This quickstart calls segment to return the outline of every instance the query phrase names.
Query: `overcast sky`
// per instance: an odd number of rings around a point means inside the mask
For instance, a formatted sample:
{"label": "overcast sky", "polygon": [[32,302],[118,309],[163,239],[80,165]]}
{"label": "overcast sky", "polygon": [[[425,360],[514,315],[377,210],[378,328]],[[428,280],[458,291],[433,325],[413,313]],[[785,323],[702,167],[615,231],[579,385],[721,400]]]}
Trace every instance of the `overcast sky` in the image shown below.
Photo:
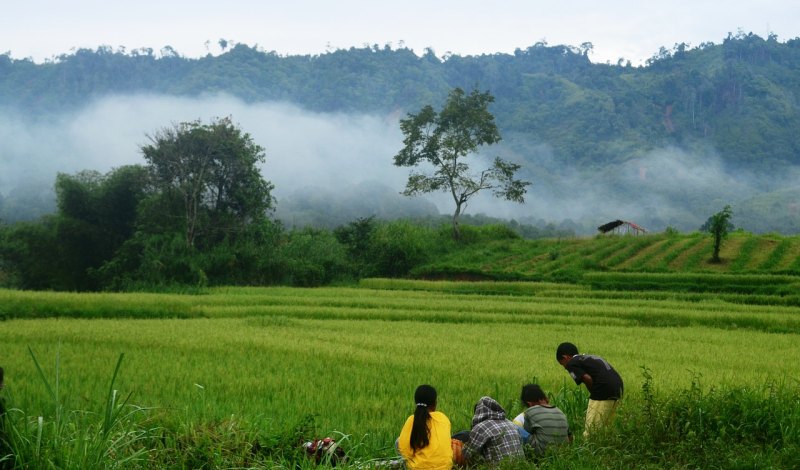
{"label": "overcast sky", "polygon": [[800,36],[800,0],[675,0],[663,1],[633,0],[444,0],[405,0],[399,3],[374,0],[289,1],[197,0],[0,0],[0,53],[9,52],[14,59],[30,57],[39,62],[80,47],[93,48],[103,45],[133,49],[148,47],[157,51],[168,44],[186,58],[219,53],[218,39],[226,39],[282,54],[319,54],[331,49],[391,44],[395,48],[402,44],[420,54],[429,46],[440,57],[449,52],[455,54],[510,53],[544,40],[551,45],[561,44],[577,46],[586,41],[594,44],[594,62],[616,62],[621,56],[637,66],[656,53],[661,45],[670,48],[681,41],[693,46],[709,41],[719,44],[727,34],[741,29],[764,37],[773,32],[783,41]]}

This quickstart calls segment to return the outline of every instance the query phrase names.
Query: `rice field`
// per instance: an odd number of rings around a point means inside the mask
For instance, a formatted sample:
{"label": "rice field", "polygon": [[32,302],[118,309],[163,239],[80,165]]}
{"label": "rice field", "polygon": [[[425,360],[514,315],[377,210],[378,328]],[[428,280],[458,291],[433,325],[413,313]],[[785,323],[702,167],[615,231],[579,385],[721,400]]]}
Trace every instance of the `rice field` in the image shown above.
{"label": "rice field", "polygon": [[737,230],[724,240],[720,251],[721,263],[710,262],[713,246],[712,238],[704,233],[628,235],[599,235],[591,238],[494,241],[468,247],[438,258],[426,265],[415,268],[413,275],[431,279],[456,278],[463,273],[484,279],[507,280],[562,281],[577,282],[582,274],[588,272],[686,273],[692,272],[728,274],[749,274],[798,275],[800,271],[800,237],[770,234],[756,235]]}
{"label": "rice field", "polygon": [[30,416],[51,416],[55,410],[28,350],[33,351],[50,383],[58,382],[58,394],[67,409],[102,410],[117,357],[125,357],[114,387],[164,422],[201,423],[237,418],[267,432],[279,432],[313,416],[315,434],[353,436],[373,453],[387,456],[404,420],[412,409],[413,388],[422,383],[434,384],[440,395],[439,409],[449,416],[455,429],[469,429],[472,405],[483,395],[493,395],[511,414],[520,411],[518,396],[521,385],[535,380],[552,394],[580,392],[554,358],[555,347],[564,340],[576,343],[582,351],[602,355],[616,367],[626,382],[626,398],[620,415],[642,404],[643,367],[650,371],[656,392],[666,395],[688,389],[694,381],[707,386],[758,388],[773,382],[797,391],[798,379],[786,373],[786,359],[800,356],[800,306],[781,305],[782,296],[761,295],[759,305],[747,302],[748,294],[604,290],[585,285],[542,283],[489,283],[365,280],[358,287],[300,288],[218,288],[201,295],[40,293],[0,290],[0,365],[6,369],[6,397]]}

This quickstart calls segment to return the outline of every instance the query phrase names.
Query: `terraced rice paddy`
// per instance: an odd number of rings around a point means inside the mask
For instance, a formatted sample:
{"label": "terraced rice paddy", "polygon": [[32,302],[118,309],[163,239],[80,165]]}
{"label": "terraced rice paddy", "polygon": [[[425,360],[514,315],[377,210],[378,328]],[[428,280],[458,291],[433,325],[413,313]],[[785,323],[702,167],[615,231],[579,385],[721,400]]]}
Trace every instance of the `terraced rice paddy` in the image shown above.
{"label": "terraced rice paddy", "polygon": [[[800,356],[800,309],[785,293],[739,294],[734,293],[624,290],[570,284],[493,282],[487,283],[366,280],[360,286],[310,289],[284,288],[219,288],[202,295],[34,293],[0,290],[0,339],[8,393],[15,405],[31,415],[49,415],[53,411],[28,351],[31,347],[49,377],[59,376],[59,393],[70,407],[100,411],[117,356],[124,352],[125,360],[115,386],[123,393],[132,393],[131,401],[166,419],[184,422],[218,421],[235,416],[266,430],[282,430],[312,415],[319,434],[338,432],[357,437],[377,453],[386,452],[411,408],[412,390],[420,383],[432,383],[440,390],[440,409],[450,416],[455,429],[468,428],[473,404],[481,395],[493,395],[512,412],[518,412],[519,387],[534,380],[553,394],[579,391],[553,358],[557,343],[572,340],[584,351],[604,355],[625,377],[627,394],[624,409],[641,405],[642,367],[648,368],[659,393],[687,389],[694,379],[709,385],[758,387],[775,380],[786,381],[786,363],[774,359]],[[775,279],[789,286],[793,278],[766,278],[761,281],[767,286]],[[573,418],[579,426],[580,409]]]}

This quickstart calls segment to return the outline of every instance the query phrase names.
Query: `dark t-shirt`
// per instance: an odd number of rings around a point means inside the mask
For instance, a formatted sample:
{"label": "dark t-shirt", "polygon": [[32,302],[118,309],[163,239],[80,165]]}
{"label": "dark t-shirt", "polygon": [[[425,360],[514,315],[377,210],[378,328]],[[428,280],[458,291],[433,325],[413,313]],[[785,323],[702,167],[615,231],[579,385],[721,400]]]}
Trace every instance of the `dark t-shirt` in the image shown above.
{"label": "dark t-shirt", "polygon": [[610,364],[606,360],[601,357],[592,355],[579,354],[574,356],[567,362],[566,367],[576,384],[581,385],[583,374],[588,374],[592,379],[593,385],[590,391],[590,399],[595,400],[614,400],[622,398],[623,390],[623,382],[620,376]]}

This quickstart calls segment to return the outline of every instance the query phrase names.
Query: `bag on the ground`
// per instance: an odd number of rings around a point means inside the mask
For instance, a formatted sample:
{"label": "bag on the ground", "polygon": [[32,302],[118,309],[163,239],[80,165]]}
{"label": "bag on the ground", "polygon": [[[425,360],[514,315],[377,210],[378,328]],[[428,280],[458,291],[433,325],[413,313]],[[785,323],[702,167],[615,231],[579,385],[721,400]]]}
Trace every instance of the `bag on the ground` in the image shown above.
{"label": "bag on the ground", "polygon": [[343,463],[346,459],[346,455],[344,451],[334,439],[327,437],[322,439],[315,439],[304,443],[303,446],[308,457],[314,460],[318,464],[327,462],[334,466],[338,463]]}

